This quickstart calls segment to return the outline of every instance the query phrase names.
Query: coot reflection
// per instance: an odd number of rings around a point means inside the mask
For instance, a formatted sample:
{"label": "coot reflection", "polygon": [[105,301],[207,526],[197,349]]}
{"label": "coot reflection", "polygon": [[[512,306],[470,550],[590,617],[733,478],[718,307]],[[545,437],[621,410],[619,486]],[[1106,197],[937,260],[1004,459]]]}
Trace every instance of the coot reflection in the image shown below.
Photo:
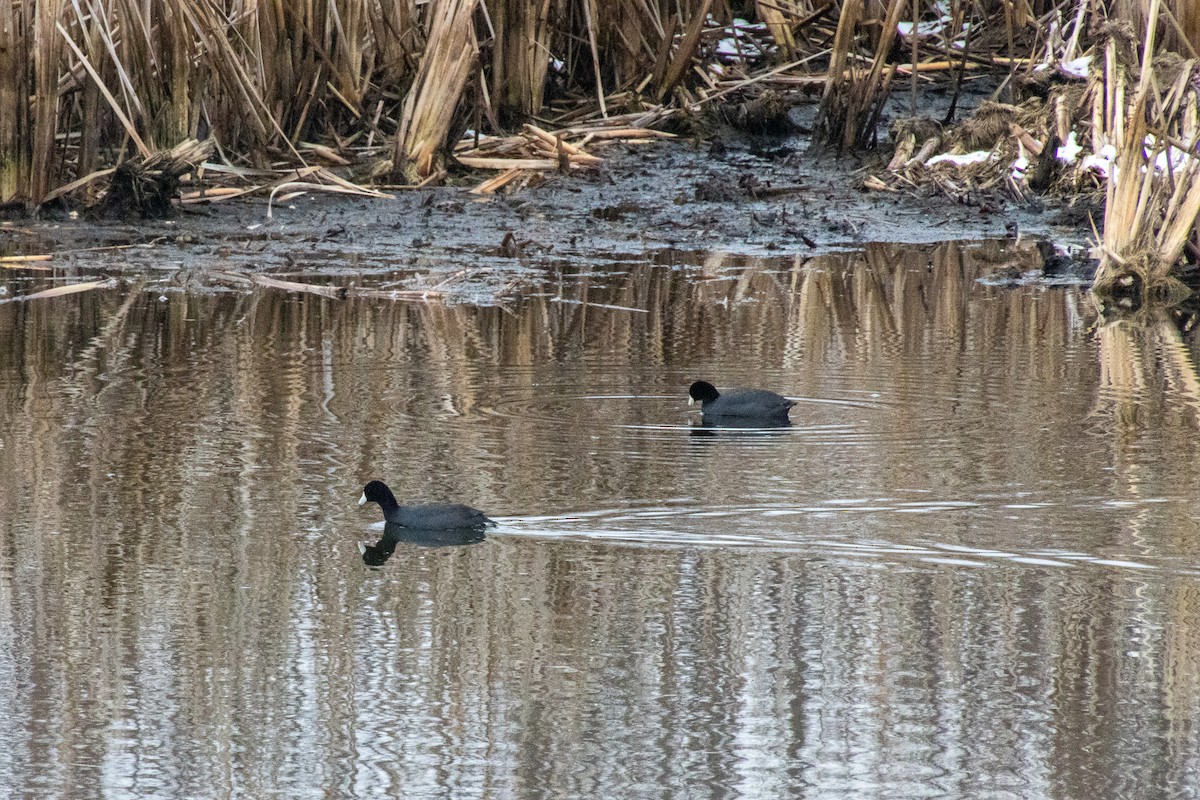
{"label": "coot reflection", "polygon": [[364,564],[374,567],[383,565],[393,554],[398,544],[405,543],[428,547],[446,547],[472,545],[481,542],[487,537],[482,527],[469,527],[434,529],[408,528],[392,522],[386,522],[382,537],[373,545],[360,541],[359,546]]}
{"label": "coot reflection", "polygon": [[740,417],[726,417],[714,415],[704,414],[698,425],[693,426],[694,431],[706,430],[711,432],[715,432],[723,429],[742,432],[755,431],[765,431],[791,428],[792,422],[787,418],[760,419]]}

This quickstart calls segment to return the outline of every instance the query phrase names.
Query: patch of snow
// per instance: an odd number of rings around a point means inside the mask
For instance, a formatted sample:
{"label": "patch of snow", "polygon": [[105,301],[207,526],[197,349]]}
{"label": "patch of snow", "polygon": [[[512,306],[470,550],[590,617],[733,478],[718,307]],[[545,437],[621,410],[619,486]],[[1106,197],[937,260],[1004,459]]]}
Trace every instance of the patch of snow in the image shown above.
{"label": "patch of snow", "polygon": [[989,151],[976,151],[971,153],[961,154],[942,154],[929,159],[926,163],[927,166],[932,166],[939,163],[949,163],[958,166],[962,166],[985,162],[995,158],[994,154]]}
{"label": "patch of snow", "polygon": [[[1155,171],[1159,173],[1168,173],[1177,171],[1187,166],[1187,162],[1192,159],[1193,155],[1182,149],[1169,144],[1166,149],[1161,151],[1155,156],[1154,165]],[[1155,137],[1147,136],[1144,141],[1144,151],[1147,158],[1149,158],[1157,143]]]}
{"label": "patch of snow", "polygon": [[1012,163],[1010,176],[1015,181],[1023,181],[1027,170],[1030,165],[1028,158],[1022,154]]}
{"label": "patch of snow", "polygon": [[1066,142],[1056,150],[1056,159],[1067,164],[1073,164],[1078,158],[1083,149],[1078,143],[1075,131],[1071,131]]}
{"label": "patch of snow", "polygon": [[[936,20],[919,22],[916,26],[916,35],[921,38],[941,35],[948,24],[952,21],[952,17],[947,14]],[[901,37],[912,37],[914,28],[912,21],[897,22],[897,31]]]}
{"label": "patch of snow", "polygon": [[718,41],[715,50],[716,54],[726,60],[739,60],[763,57],[774,49],[763,40],[768,35],[765,24],[751,24],[746,19],[736,18],[731,25],[721,27],[730,34]]}
{"label": "patch of snow", "polygon": [[1102,177],[1107,178],[1112,174],[1116,176],[1116,148],[1110,144],[1105,144],[1099,152],[1086,156],[1080,165],[1083,170],[1093,170]]}
{"label": "patch of snow", "polygon": [[1092,58],[1089,54],[1072,60],[1063,62],[1058,65],[1061,72],[1069,76],[1081,79],[1087,79],[1089,72]]}
{"label": "patch of snow", "polygon": [[735,38],[731,37],[719,40],[716,49],[718,55],[741,57],[744,51],[740,49]]}

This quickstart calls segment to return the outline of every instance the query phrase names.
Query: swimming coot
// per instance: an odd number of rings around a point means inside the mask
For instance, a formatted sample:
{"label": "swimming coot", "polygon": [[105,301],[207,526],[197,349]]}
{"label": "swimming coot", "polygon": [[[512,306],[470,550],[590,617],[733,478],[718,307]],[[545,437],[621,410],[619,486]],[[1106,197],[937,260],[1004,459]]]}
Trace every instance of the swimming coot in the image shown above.
{"label": "swimming coot", "polygon": [[795,405],[794,401],[773,392],[762,390],[734,390],[722,394],[710,383],[703,381],[695,381],[689,389],[689,405],[699,400],[704,416],[710,417],[751,418],[766,420],[786,420],[791,407]]}
{"label": "swimming coot", "polygon": [[411,529],[432,530],[444,530],[460,528],[481,528],[495,523],[477,509],[461,504],[435,504],[400,506],[391,490],[381,481],[373,480],[365,486],[358,505],[374,501],[381,506],[386,522]]}

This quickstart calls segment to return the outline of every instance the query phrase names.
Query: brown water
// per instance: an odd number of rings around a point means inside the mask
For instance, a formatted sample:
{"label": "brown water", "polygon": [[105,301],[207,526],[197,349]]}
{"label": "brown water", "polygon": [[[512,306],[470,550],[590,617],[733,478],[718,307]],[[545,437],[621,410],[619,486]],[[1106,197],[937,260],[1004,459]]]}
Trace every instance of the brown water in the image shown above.
{"label": "brown water", "polygon": [[[1196,797],[1200,783],[1200,544],[1197,351],[1164,314],[1106,326],[1079,288],[1000,288],[975,281],[1015,255],[996,245],[881,248],[797,262],[664,252],[587,269],[563,264],[541,292],[502,309],[339,300],[274,292],[194,294],[141,285],[0,306],[0,796],[19,798],[616,797],[631,798]],[[402,499],[469,501],[501,521],[484,542],[467,547],[401,546],[380,569],[364,567],[356,543],[380,537],[379,508],[355,506],[363,482],[383,477]],[[790,429],[704,430],[683,401],[692,379],[771,388],[798,399]],[[10,281],[8,297],[42,287]]]}

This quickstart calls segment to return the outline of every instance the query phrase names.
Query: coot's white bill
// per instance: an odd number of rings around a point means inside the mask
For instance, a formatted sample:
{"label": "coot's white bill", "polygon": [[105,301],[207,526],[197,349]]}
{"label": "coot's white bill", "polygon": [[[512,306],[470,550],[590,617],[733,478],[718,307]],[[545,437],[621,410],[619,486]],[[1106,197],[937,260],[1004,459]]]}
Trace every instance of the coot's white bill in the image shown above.
{"label": "coot's white bill", "polygon": [[361,506],[368,502],[365,491],[364,491],[360,497],[357,505]]}

